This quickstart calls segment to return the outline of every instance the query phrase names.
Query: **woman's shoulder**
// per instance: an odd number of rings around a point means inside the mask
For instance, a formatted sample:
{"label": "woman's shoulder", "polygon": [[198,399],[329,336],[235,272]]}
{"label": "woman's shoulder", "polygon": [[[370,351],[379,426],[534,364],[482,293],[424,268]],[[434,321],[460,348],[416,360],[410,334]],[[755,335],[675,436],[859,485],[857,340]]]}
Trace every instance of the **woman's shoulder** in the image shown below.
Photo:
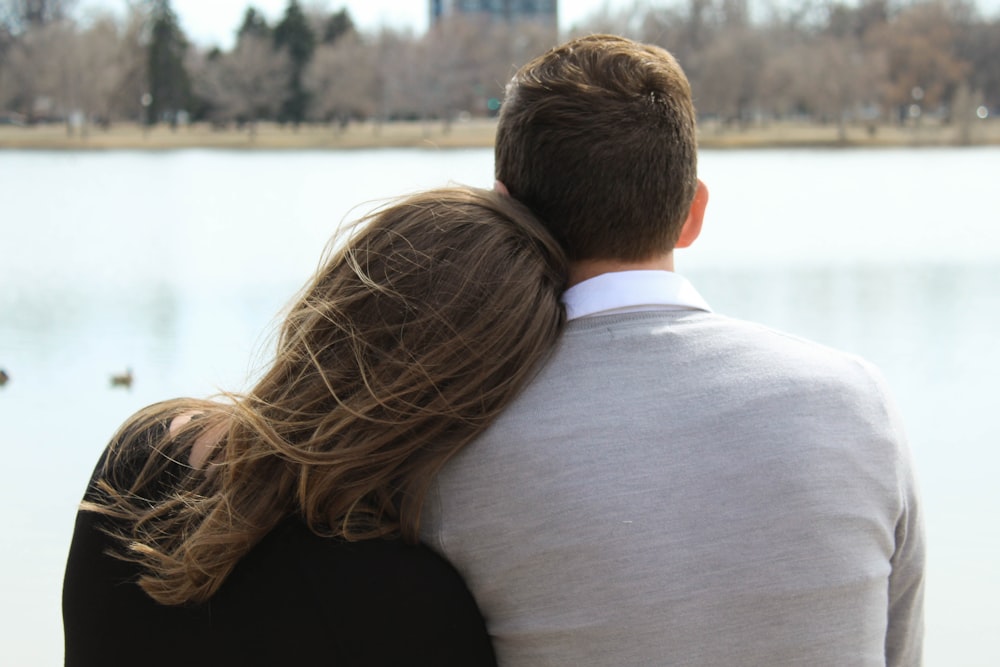
{"label": "woman's shoulder", "polygon": [[180,473],[174,468],[188,468],[186,458],[177,456],[177,450],[185,433],[184,427],[195,417],[204,412],[203,402],[190,399],[175,399],[145,407],[131,416],[120,426],[103,452],[94,469],[88,489],[88,496],[95,494],[100,486],[109,486],[118,490],[132,489],[139,480],[154,467],[168,476]]}
{"label": "woman's shoulder", "polygon": [[[474,599],[457,571],[442,557],[423,544],[411,545],[397,539],[375,539],[353,542],[317,535],[298,519],[289,519],[276,528],[238,565],[220,594],[242,596],[238,589],[253,584],[257,595],[272,585],[263,581],[280,577],[281,581],[273,581],[277,595],[288,596],[298,609],[312,607],[314,617],[325,618],[330,627],[344,630],[336,633],[340,654],[362,658],[361,664],[405,664],[407,656],[422,655],[432,657],[428,664],[455,665],[494,665],[495,659],[485,623]],[[397,639],[391,643],[384,640],[389,635]]]}
{"label": "woman's shoulder", "polygon": [[247,558],[250,566],[257,560],[266,561],[285,560],[287,565],[296,568],[306,579],[326,590],[336,589],[340,595],[356,596],[359,604],[379,608],[391,599],[397,604],[423,606],[434,601],[456,607],[473,602],[461,577],[451,564],[424,544],[409,544],[399,539],[371,539],[352,541],[315,534],[302,520],[293,517],[286,520],[268,534]]}

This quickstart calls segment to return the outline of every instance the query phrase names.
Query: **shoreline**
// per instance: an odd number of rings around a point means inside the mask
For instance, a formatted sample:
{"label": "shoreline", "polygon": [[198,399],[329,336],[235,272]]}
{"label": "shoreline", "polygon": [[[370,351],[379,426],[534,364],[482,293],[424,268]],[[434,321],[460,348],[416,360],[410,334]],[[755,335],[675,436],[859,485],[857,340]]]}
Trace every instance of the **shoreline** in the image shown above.
{"label": "shoreline", "polygon": [[[163,126],[144,128],[135,124],[117,124],[108,129],[92,127],[82,134],[78,127],[71,134],[65,124],[40,125],[32,127],[0,126],[0,150],[63,150],[68,151],[217,149],[222,150],[349,150],[391,148],[457,149],[492,148],[496,123],[494,119],[472,119],[452,122],[449,127],[438,121],[422,122],[354,123],[342,129],[327,125],[306,125],[296,128],[261,122],[253,134],[246,128],[217,129],[205,124],[196,124],[175,129]],[[834,125],[778,121],[741,128],[726,127],[716,122],[704,121],[699,124],[699,147],[705,149],[955,147],[1000,145],[1000,119],[992,118],[968,124],[965,128],[930,122],[915,126],[882,125],[869,127],[861,124],[847,126],[843,139]]]}

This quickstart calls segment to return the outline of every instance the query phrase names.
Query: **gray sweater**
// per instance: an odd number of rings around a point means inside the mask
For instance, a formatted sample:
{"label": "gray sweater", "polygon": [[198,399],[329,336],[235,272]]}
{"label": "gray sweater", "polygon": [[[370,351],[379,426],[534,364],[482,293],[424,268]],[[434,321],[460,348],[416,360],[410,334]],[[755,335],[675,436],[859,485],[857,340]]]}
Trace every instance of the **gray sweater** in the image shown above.
{"label": "gray sweater", "polygon": [[522,395],[481,438],[461,452],[439,475],[425,508],[423,537],[461,571],[485,615],[501,665],[763,665],[918,665],[922,652],[924,540],[911,463],[900,421],[878,372],[860,359],[761,326],[703,312],[677,311],[604,316],[572,321],[550,360]]}

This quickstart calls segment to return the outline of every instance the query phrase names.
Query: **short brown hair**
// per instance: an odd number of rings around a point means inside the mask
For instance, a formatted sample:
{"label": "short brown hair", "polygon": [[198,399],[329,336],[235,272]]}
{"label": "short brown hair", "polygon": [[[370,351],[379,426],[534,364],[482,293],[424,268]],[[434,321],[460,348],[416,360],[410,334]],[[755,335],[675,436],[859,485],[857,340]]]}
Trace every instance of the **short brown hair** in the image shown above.
{"label": "short brown hair", "polygon": [[688,80],[672,55],[664,49],[609,35],[592,35],[568,42],[522,66],[509,84],[499,120],[495,150],[497,178],[508,188],[510,194],[533,210],[565,248],[571,260],[590,259],[643,260],[674,247],[695,194],[697,181],[695,113]]}

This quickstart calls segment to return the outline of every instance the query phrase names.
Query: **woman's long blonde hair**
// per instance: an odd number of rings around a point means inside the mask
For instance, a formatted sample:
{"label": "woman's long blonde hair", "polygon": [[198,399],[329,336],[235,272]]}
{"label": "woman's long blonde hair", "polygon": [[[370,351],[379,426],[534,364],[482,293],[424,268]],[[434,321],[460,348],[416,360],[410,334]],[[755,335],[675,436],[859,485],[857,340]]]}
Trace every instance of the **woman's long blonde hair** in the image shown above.
{"label": "woman's long blonde hair", "polygon": [[[123,543],[119,556],[137,562],[143,571],[138,584],[163,605],[199,602],[211,597],[241,558],[283,519],[298,514],[317,533],[353,540],[397,535],[416,542],[422,503],[432,478],[447,460],[483,430],[513,398],[551,348],[565,319],[559,299],[568,271],[563,251],[526,209],[508,197],[483,190],[447,188],[408,197],[362,220],[352,238],[322,267],[293,304],[281,329],[275,360],[251,392],[223,402],[183,399],[155,405],[137,414],[116,436],[86,509],[117,519],[112,534]],[[210,434],[215,442],[204,467],[186,466],[193,442]],[[196,411],[200,416],[172,434],[167,427],[174,418]]]}

